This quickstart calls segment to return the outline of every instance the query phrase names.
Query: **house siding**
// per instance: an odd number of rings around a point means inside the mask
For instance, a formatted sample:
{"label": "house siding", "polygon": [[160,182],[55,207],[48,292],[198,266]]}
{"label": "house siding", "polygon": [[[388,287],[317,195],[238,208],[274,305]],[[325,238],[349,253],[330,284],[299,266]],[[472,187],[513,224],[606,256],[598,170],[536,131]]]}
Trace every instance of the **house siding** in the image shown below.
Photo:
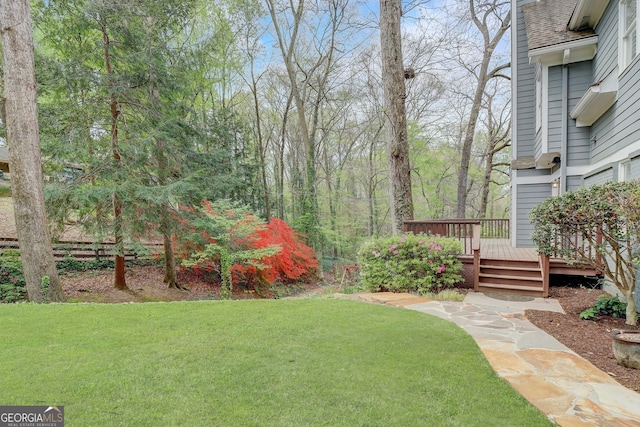
{"label": "house siding", "polygon": [[593,151],[592,163],[603,160],[637,141],[640,134],[640,97],[640,92],[632,89],[640,83],[640,61],[635,61],[620,77],[619,82],[618,99],[614,106],[597,121],[592,128],[592,135],[597,139]]}
{"label": "house siding", "polygon": [[517,144],[515,145],[514,156],[518,158],[534,156],[536,128],[535,91],[536,86],[535,81],[535,66],[529,63],[528,51],[526,47],[527,41],[523,16],[521,12],[521,6],[536,0],[517,0],[516,4],[519,11],[516,21],[517,34],[513,37],[518,46],[524,46],[524,49],[519,49],[517,53],[517,72],[515,84],[518,95],[518,103],[515,107],[517,120],[516,137]]}
{"label": "house siding", "polygon": [[[592,138],[596,141],[592,151],[592,164],[604,160],[639,140],[640,130],[640,91],[635,89],[640,85],[640,58],[636,58],[626,70],[617,70],[621,72],[618,82],[618,98],[616,103],[599,119],[594,123],[591,129]],[[610,3],[598,26],[599,40],[598,53],[594,59],[594,77],[596,81],[603,79],[612,72],[616,72],[618,64],[618,2],[610,2]]]}
{"label": "house siding", "polygon": [[547,135],[548,141],[548,152],[561,151],[562,137],[562,121],[567,119],[563,117],[562,102],[563,98],[562,83],[562,78],[563,66],[550,67],[548,73],[548,131]]}
{"label": "house siding", "polygon": [[517,223],[516,234],[516,245],[519,247],[532,247],[534,246],[531,240],[531,236],[533,228],[529,219],[529,214],[532,209],[540,203],[551,196],[551,185],[547,183],[543,184],[525,184],[519,185],[518,192],[517,210],[516,219]]}
{"label": "house siding", "polygon": [[[591,153],[590,133],[591,129],[588,127],[577,127],[574,119],[566,117],[568,121],[567,136],[567,148],[566,159],[563,160],[567,166],[581,166],[588,165],[590,161]],[[568,111],[571,112],[593,81],[592,72],[592,61],[586,61],[578,63],[572,64],[568,68]]]}
{"label": "house siding", "polygon": [[593,60],[593,69],[594,81],[598,81],[602,80],[617,66],[618,58],[618,1],[610,1],[609,4],[595,30],[598,35],[598,50],[596,55]]}
{"label": "house siding", "polygon": [[614,167],[608,167],[608,168],[588,176],[584,177],[584,182],[585,186],[589,186],[603,184],[614,179]]}
{"label": "house siding", "polygon": [[567,179],[567,190],[569,191],[573,191],[583,187],[584,185],[584,180],[582,176],[568,176]]}

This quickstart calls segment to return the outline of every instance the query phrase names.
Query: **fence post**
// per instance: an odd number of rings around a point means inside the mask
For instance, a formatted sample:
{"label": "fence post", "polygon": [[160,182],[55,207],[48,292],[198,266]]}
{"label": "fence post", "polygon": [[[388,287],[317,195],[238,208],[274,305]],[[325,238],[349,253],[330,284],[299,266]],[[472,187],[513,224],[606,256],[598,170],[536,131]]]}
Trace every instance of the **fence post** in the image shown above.
{"label": "fence post", "polygon": [[481,224],[474,224],[473,227],[472,245],[473,257],[474,292],[479,292],[479,284],[480,262],[480,253],[481,231]]}

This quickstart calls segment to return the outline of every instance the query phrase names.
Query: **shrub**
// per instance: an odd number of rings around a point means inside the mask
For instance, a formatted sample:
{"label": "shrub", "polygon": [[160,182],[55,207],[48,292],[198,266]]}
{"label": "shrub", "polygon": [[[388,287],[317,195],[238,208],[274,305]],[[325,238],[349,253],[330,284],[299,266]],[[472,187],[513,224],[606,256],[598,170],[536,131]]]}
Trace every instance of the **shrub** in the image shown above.
{"label": "shrub", "polygon": [[296,233],[282,220],[274,219],[268,224],[248,212],[246,208],[236,206],[224,201],[214,203],[204,202],[200,213],[191,223],[193,232],[182,246],[182,253],[187,259],[183,262],[183,266],[194,268],[194,270],[217,271],[222,282],[221,293],[222,297],[228,297],[234,285],[239,284],[246,289],[251,288],[256,289],[275,282],[287,283],[300,278],[316,270],[319,266],[313,250],[302,242]]}
{"label": "shrub", "polygon": [[596,320],[596,316],[610,316],[616,318],[626,318],[627,303],[619,299],[617,295],[613,296],[601,295],[594,305],[594,306],[582,311],[579,316],[581,319],[590,320]]}
{"label": "shrub", "polygon": [[419,234],[406,234],[399,237],[393,237],[366,243],[360,250],[359,255],[361,280],[364,287],[371,291],[417,292],[422,293],[436,291],[451,287],[462,280],[460,273],[462,269],[462,265],[458,257],[461,252],[461,246],[459,241],[449,238],[437,238],[431,235]]}
{"label": "shrub", "polygon": [[274,255],[263,257],[260,261],[265,268],[257,269],[251,265],[236,265],[233,269],[235,274],[244,276],[248,282],[256,279],[271,284],[277,282],[288,284],[314,273],[319,265],[312,248],[303,243],[298,234],[282,220],[277,218],[272,218],[265,228],[260,228],[255,231],[255,239],[250,240],[252,246],[256,249],[274,246],[280,247],[280,252]]}
{"label": "shrub", "polygon": [[27,296],[26,285],[23,274],[22,266],[18,252],[14,250],[5,250],[0,256],[0,302],[9,303],[23,301],[27,300]]}
{"label": "shrub", "polygon": [[626,316],[626,324],[635,325],[637,317],[633,296],[636,282],[636,267],[639,262],[638,251],[640,247],[640,181],[627,181],[625,182],[613,182],[579,189],[560,196],[547,199],[533,209],[530,216],[534,229],[532,239],[538,246],[538,251],[552,257],[556,255],[564,258],[567,262],[588,265],[602,272],[617,288],[625,297],[628,302]]}

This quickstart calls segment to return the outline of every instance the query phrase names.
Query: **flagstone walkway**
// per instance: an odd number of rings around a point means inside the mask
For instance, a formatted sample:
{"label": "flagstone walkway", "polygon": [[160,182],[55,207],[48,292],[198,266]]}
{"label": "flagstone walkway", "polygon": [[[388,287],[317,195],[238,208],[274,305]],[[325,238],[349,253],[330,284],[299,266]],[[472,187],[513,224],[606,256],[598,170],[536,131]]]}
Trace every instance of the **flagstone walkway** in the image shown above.
{"label": "flagstone walkway", "polygon": [[538,298],[528,301],[516,301],[497,299],[478,293],[468,293],[463,302],[432,301],[408,294],[380,293],[343,296],[366,302],[385,304],[414,310],[436,316],[453,322],[469,333],[475,340],[497,374],[508,382],[529,401],[558,425],[566,427],[591,426],[607,427],[611,426],[640,427],[640,394],[623,387],[619,383],[549,335],[526,320],[524,309],[537,309],[563,312],[556,300]]}

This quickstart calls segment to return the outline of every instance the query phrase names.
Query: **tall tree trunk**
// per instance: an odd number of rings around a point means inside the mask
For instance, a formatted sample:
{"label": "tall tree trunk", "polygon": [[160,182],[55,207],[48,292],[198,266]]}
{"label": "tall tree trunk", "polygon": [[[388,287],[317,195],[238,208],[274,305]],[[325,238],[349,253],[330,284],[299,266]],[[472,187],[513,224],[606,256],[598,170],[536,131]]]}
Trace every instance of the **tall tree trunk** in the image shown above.
{"label": "tall tree trunk", "polygon": [[402,232],[403,221],[413,219],[413,208],[408,136],[405,105],[406,94],[405,90],[400,21],[401,17],[401,0],[380,0],[380,24],[382,67],[382,74],[385,102],[387,145],[388,156],[391,206],[393,233],[398,234]]}
{"label": "tall tree trunk", "polygon": [[36,92],[35,67],[30,9],[28,0],[3,0],[0,4],[0,31],[2,38],[3,61],[5,90],[3,122],[6,128],[6,137],[9,147],[11,179],[17,233],[20,247],[20,254],[29,300],[34,302],[53,301],[63,301],[64,297],[57,274],[46,217],[42,181],[42,172]]}
{"label": "tall tree trunk", "polygon": [[271,218],[270,194],[267,180],[266,161],[266,157],[265,155],[266,149],[262,132],[260,109],[258,97],[258,92],[257,80],[254,71],[254,63],[252,55],[250,68],[251,78],[251,88],[253,101],[255,126],[256,126],[256,134],[258,146],[257,148],[259,156],[259,160],[261,173],[261,182],[264,201],[266,222],[269,222]]}
{"label": "tall tree trunk", "polygon": [[278,218],[285,220],[284,183],[284,157],[286,137],[286,132],[289,113],[293,99],[293,94],[289,92],[284,112],[278,140],[278,145],[276,165],[277,172],[276,177],[277,204],[278,214]]}
{"label": "tall tree trunk", "polygon": [[178,283],[177,279],[176,270],[176,266],[173,242],[172,235],[168,233],[163,233],[163,241],[165,265],[164,272],[165,272],[163,282],[167,284],[168,288],[185,289],[183,286]]}
{"label": "tall tree trunk", "polygon": [[[114,270],[114,288],[121,290],[128,289],[126,282],[125,275],[124,238],[122,211],[122,202],[115,191],[112,196],[112,200],[114,217],[114,239],[116,251],[114,258],[115,269]],[[113,81],[109,82],[111,92],[110,97],[111,133],[111,145],[112,155],[117,168],[119,168],[121,163],[121,157],[118,148],[118,123],[120,112]],[[104,22],[101,26],[103,41],[103,47],[105,62],[105,66],[110,80],[112,80],[113,71],[110,58],[110,41],[106,25]]]}
{"label": "tall tree trunk", "polygon": [[487,16],[491,13],[498,7],[496,3],[483,5],[487,8],[482,12],[484,15],[481,20],[478,15],[481,11],[477,11],[473,0],[469,0],[469,6],[472,19],[474,23],[481,33],[484,41],[484,47],[482,60],[477,77],[477,84],[472,106],[470,113],[463,143],[458,179],[457,196],[457,218],[465,218],[468,189],[468,176],[472,149],[477,123],[486,86],[488,81],[493,75],[489,71],[489,67],[491,59],[497,45],[510,26],[510,21],[511,13],[508,12],[495,35],[492,38],[489,33],[489,28],[487,22]]}
{"label": "tall tree trunk", "polygon": [[491,180],[491,176],[493,171],[493,164],[494,152],[492,148],[490,147],[486,155],[486,162],[485,167],[483,184],[482,188],[481,201],[479,212],[479,217],[483,219],[487,217],[487,210],[489,194]]}

